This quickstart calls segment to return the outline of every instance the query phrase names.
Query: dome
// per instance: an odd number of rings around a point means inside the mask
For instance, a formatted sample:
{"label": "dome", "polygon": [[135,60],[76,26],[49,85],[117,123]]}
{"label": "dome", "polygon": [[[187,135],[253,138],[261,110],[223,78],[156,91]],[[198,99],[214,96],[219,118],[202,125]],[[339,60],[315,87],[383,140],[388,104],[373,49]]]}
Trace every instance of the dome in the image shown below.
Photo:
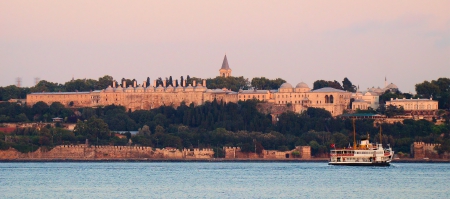
{"label": "dome", "polygon": [[398,89],[398,88],[395,84],[391,83],[390,84],[386,86],[386,88],[391,89]]}
{"label": "dome", "polygon": [[146,92],[154,92],[155,90],[156,89],[152,86],[148,86],[150,87],[145,88]]}
{"label": "dome", "polygon": [[306,83],[302,82],[301,82],[297,84],[296,87],[297,88],[309,88],[309,87]]}
{"label": "dome", "polygon": [[179,85],[179,86],[175,88],[175,91],[178,92],[183,92],[184,90],[184,88],[183,87]]}
{"label": "dome", "polygon": [[203,86],[201,85],[203,84],[197,84],[196,88],[195,86],[195,91],[206,91],[207,88]]}
{"label": "dome", "polygon": [[105,92],[114,92],[114,90],[111,86],[110,84],[105,90]]}
{"label": "dome", "polygon": [[189,92],[187,91],[193,91],[194,89],[192,85],[190,83],[186,88],[185,86],[185,91]]}
{"label": "dome", "polygon": [[166,87],[166,92],[170,92],[174,91],[174,87],[171,85],[170,85]]}
{"label": "dome", "polygon": [[163,92],[165,90],[163,86],[161,85],[159,85],[156,89],[157,92]]}
{"label": "dome", "polygon": [[123,92],[123,88],[120,86],[116,88],[115,91],[116,92]]}
{"label": "dome", "polygon": [[292,85],[286,82],[287,83],[284,83],[279,87],[283,89],[284,88],[293,88]]}
{"label": "dome", "polygon": [[134,88],[131,86],[129,86],[126,90],[126,92],[134,92]]}
{"label": "dome", "polygon": [[144,92],[144,87],[140,86],[136,88],[136,92]]}
{"label": "dome", "polygon": [[379,93],[383,93],[383,90],[381,88],[377,88],[373,90],[375,91],[373,92]]}

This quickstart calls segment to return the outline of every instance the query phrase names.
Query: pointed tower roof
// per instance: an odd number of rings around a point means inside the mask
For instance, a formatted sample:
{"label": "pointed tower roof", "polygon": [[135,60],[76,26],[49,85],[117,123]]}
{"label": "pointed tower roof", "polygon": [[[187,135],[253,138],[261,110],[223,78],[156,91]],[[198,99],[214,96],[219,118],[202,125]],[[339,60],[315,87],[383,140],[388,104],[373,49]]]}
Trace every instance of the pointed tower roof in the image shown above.
{"label": "pointed tower roof", "polygon": [[225,55],[221,69],[224,69],[229,70],[230,68],[227,60],[227,56]]}

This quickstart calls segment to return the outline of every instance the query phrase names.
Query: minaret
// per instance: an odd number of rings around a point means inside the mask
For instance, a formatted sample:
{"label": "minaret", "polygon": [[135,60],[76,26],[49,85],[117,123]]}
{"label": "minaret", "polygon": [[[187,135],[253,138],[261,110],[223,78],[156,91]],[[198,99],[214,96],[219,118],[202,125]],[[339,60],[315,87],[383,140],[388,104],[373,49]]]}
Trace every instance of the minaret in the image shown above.
{"label": "minaret", "polygon": [[384,86],[386,89],[387,85],[387,79],[385,75],[385,84]]}
{"label": "minaret", "polygon": [[231,71],[232,71],[229,66],[227,59],[227,56],[225,55],[221,69],[219,70],[221,78],[222,77],[230,77],[231,75]]}

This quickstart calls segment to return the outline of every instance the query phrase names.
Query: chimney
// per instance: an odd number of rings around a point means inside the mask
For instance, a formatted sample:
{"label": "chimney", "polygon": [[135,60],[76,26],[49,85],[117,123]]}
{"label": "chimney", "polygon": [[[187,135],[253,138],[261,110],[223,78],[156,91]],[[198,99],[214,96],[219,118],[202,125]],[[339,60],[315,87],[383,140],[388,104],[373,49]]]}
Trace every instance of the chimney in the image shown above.
{"label": "chimney", "polygon": [[147,87],[146,82],[147,81],[143,81],[143,84],[142,84],[145,89]]}
{"label": "chimney", "polygon": [[176,80],[173,80],[172,85],[173,83],[173,87],[176,87]]}
{"label": "chimney", "polygon": [[390,101],[393,101],[393,98],[390,98]]}
{"label": "chimney", "polygon": [[166,85],[166,80],[163,80],[163,86],[165,89]]}
{"label": "chimney", "polygon": [[186,87],[186,80],[183,80],[183,87]]}
{"label": "chimney", "polygon": [[113,79],[113,88],[116,88],[116,83]]}
{"label": "chimney", "polygon": [[156,82],[158,81],[154,80],[154,85],[152,86],[156,87]]}
{"label": "chimney", "polygon": [[204,78],[203,81],[202,85],[205,87],[206,87],[206,80]]}
{"label": "chimney", "polygon": [[193,80],[193,84],[194,88],[196,85],[197,87],[196,80]]}
{"label": "chimney", "polygon": [[134,86],[132,87],[136,88],[137,81],[134,81]]}
{"label": "chimney", "polygon": [[124,79],[123,84],[123,88],[126,88],[126,81]]}

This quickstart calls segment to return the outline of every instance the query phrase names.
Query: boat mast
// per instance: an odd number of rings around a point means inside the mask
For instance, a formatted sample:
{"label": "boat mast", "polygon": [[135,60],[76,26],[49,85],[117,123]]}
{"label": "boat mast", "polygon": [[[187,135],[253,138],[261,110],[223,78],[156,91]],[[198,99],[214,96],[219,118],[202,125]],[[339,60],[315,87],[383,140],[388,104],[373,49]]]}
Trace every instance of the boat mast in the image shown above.
{"label": "boat mast", "polygon": [[353,149],[356,149],[356,136],[355,123],[355,119],[353,119],[353,137],[354,135]]}
{"label": "boat mast", "polygon": [[382,144],[382,128],[380,124],[380,134],[379,132],[380,140],[380,144]]}

